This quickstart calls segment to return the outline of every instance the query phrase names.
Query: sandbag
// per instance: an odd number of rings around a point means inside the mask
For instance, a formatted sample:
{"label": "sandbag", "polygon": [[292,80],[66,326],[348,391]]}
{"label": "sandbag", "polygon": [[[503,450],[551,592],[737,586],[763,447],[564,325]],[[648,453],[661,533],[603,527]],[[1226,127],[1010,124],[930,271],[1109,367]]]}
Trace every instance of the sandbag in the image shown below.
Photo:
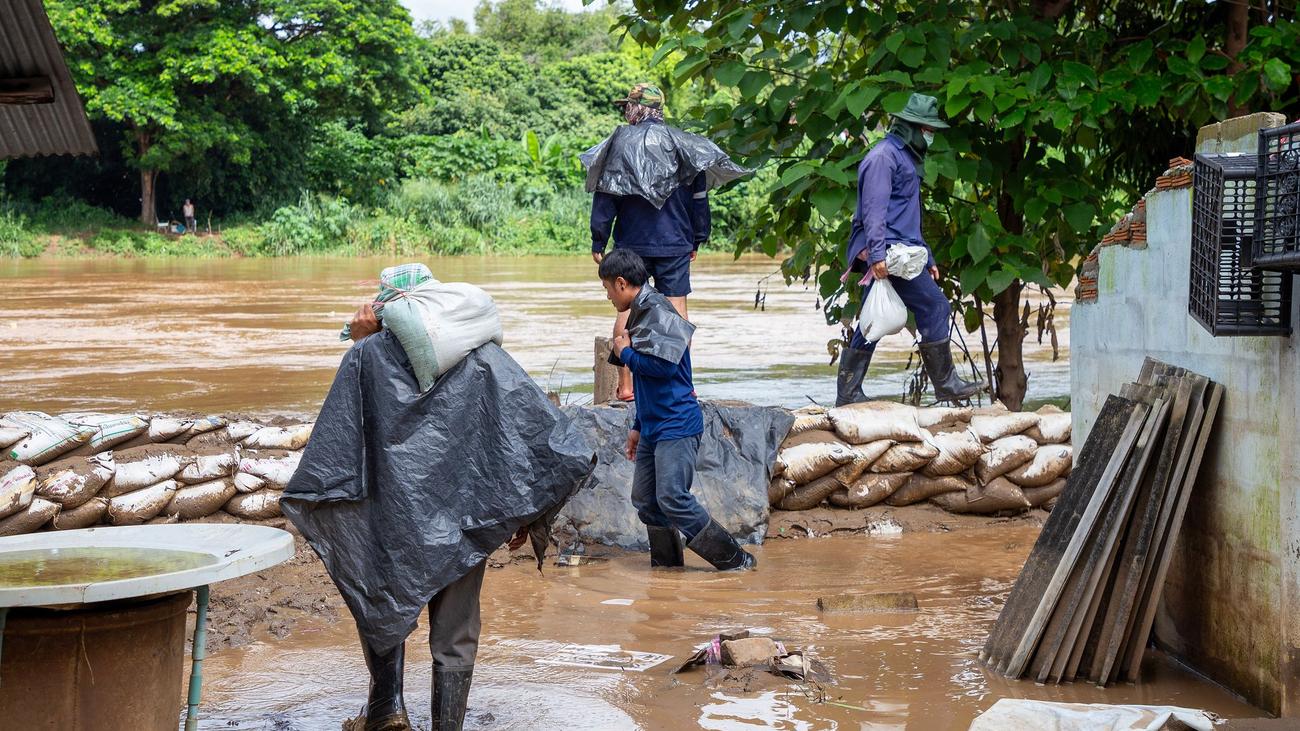
{"label": "sandbag", "polygon": [[[0,450],[9,447],[28,437],[30,433],[28,430],[16,427],[0,425]],[[830,429],[829,424],[826,428]]]}
{"label": "sandbag", "polygon": [[1039,507],[1044,505],[1050,501],[1054,501],[1064,490],[1067,485],[1067,480],[1064,478],[1060,478],[1047,485],[1039,487],[1022,487],[1022,492],[1033,507]]}
{"label": "sandbag", "polygon": [[1017,435],[999,439],[991,443],[987,452],[981,455],[975,466],[977,480],[981,483],[987,483],[1031,461],[1038,450],[1038,444],[1027,436]]}
{"label": "sandbag", "polygon": [[99,523],[106,513],[109,503],[109,499],[101,497],[94,497],[81,505],[71,509],[64,507],[54,517],[51,527],[55,530],[69,530],[85,528]]}
{"label": "sandbag", "polygon": [[778,503],[776,507],[782,510],[800,511],[810,509],[819,506],[831,493],[844,488],[833,476],[828,475],[819,478],[809,483],[796,488]]}
{"label": "sandbag", "polygon": [[34,496],[27,508],[0,520],[0,536],[8,536],[26,534],[38,530],[58,514],[59,510],[58,504]]}
{"label": "sandbag", "polygon": [[877,460],[871,464],[870,471],[877,474],[888,473],[908,473],[916,471],[929,464],[933,459],[939,455],[939,449],[933,445],[923,442],[897,444],[890,448]]}
{"label": "sandbag", "polygon": [[1042,487],[1069,473],[1072,465],[1072,448],[1067,445],[1052,444],[1039,447],[1029,462],[1006,473],[1007,478],[1021,487]]}
{"label": "sandbag", "polygon": [[188,433],[194,424],[194,419],[184,419],[161,416],[155,416],[149,421],[148,432],[149,440],[156,443],[164,442]]}
{"label": "sandbag", "polygon": [[119,454],[114,478],[102,489],[102,496],[113,498],[171,479],[181,471],[186,463],[179,455],[172,453],[160,453],[123,462],[124,455]]}
{"label": "sandbag", "polygon": [[1038,423],[1024,433],[1041,444],[1062,444],[1070,441],[1072,426],[1071,415],[1067,413],[1040,413]]}
{"label": "sandbag", "polygon": [[38,483],[33,469],[26,465],[20,465],[10,470],[0,477],[0,518],[10,516],[26,509],[33,501]]}
{"label": "sandbag", "polygon": [[219,479],[206,482],[177,488],[170,501],[162,511],[165,515],[176,516],[182,520],[189,520],[205,517],[220,510],[237,492],[233,479]]}
{"label": "sandbag", "polygon": [[94,430],[94,434],[88,442],[90,449],[97,453],[137,437],[148,429],[150,423],[139,416],[126,414],[109,414],[93,412],[76,412],[59,415],[61,418],[76,427]]}
{"label": "sandbag", "polygon": [[892,506],[905,506],[921,502],[941,494],[953,492],[965,492],[974,484],[972,480],[965,476],[953,475],[937,477],[930,477],[920,473],[913,473],[906,482],[896,491],[886,498],[885,503]]}
{"label": "sandbag", "polygon": [[[781,451],[778,456],[778,461],[784,465],[784,476],[800,485],[804,485],[833,471],[839,466],[851,461],[857,454],[849,447],[841,443],[815,443],[795,446]],[[241,471],[248,471],[243,469],[241,464]]]}
{"label": "sandbag", "polygon": [[471,351],[488,342],[503,343],[503,333],[495,302],[483,289],[467,283],[444,283],[431,279],[406,292],[404,296],[387,303],[382,310],[382,326],[395,335],[404,349],[422,392],[431,388],[438,378],[463,360]]}
{"label": "sandbag", "polygon": [[28,436],[9,447],[6,456],[10,459],[34,466],[43,464],[90,441],[97,431],[93,428],[75,426],[63,420],[41,412],[11,412],[0,417],[0,426],[26,431]]}
{"label": "sandbag", "polygon": [[222,453],[220,454],[196,456],[193,462],[185,466],[176,477],[177,481],[186,484],[195,484],[230,476],[234,473],[237,463],[237,456],[233,453]]}
{"label": "sandbag", "polygon": [[209,416],[200,418],[194,420],[192,425],[185,435],[181,435],[183,439],[187,440],[199,435],[217,430],[228,425],[228,420],[222,417],[216,416]]}
{"label": "sandbag", "polygon": [[[1047,512],[1051,513],[1059,500],[1059,496],[1050,499],[1043,503],[1040,507]],[[1036,489],[1044,489],[1042,488],[1033,488]]]}
{"label": "sandbag", "polygon": [[825,407],[811,405],[792,411],[795,421],[788,432],[791,436],[814,430],[824,430],[829,431],[833,428]]}
{"label": "sandbag", "polygon": [[264,427],[243,440],[242,444],[248,448],[257,449],[278,449],[295,451],[300,450],[306,445],[310,437],[313,424],[301,424],[288,427]]}
{"label": "sandbag", "polygon": [[985,447],[972,430],[967,430],[935,434],[927,441],[939,450],[937,456],[920,470],[929,477],[936,477],[959,474],[973,467],[985,451]]}
{"label": "sandbag", "polygon": [[837,469],[832,474],[843,486],[848,487],[854,482],[875,462],[888,452],[896,443],[891,440],[883,440],[862,445],[856,445],[849,447],[854,454],[853,460]]}
{"label": "sandbag", "polygon": [[978,413],[971,418],[971,428],[984,443],[989,443],[1005,437],[1023,433],[1037,423],[1040,417],[1033,413],[1013,412],[997,413],[996,414]]}
{"label": "sandbag", "polygon": [[232,442],[238,443],[242,442],[246,439],[264,428],[264,425],[250,421],[239,421],[228,424],[225,429],[226,435]]}
{"label": "sandbag", "polygon": [[768,492],[769,505],[775,506],[791,492],[795,489],[796,485],[788,479],[781,477],[773,477],[769,483]]}
{"label": "sandbag", "polygon": [[845,444],[833,430],[810,430],[801,433],[789,436],[781,443],[781,450],[803,444]]}
{"label": "sandbag", "polygon": [[38,484],[36,494],[60,505],[63,510],[73,509],[95,497],[106,483],[114,477],[116,465],[112,451],[86,457],[74,457],[50,463],[36,470]]}
{"label": "sandbag", "polygon": [[837,507],[853,509],[860,509],[876,505],[889,497],[909,480],[910,473],[868,473],[846,488],[833,492],[829,497],[829,502]]}
{"label": "sandbag", "polygon": [[129,525],[139,525],[159,515],[171,500],[177,489],[177,483],[173,480],[168,479],[157,484],[132,491],[110,499],[107,511],[107,522],[114,526]]}
{"label": "sandbag", "polygon": [[233,478],[233,482],[238,493],[252,493],[267,487],[267,481],[260,477],[245,473],[240,472],[235,474]]}
{"label": "sandbag", "polygon": [[924,435],[917,424],[916,409],[911,406],[895,402],[871,401],[834,408],[827,411],[836,432],[842,439],[852,444],[861,444],[888,439],[900,442],[923,442]]}
{"label": "sandbag", "polygon": [[281,491],[268,489],[248,494],[236,494],[224,506],[225,511],[237,517],[252,520],[263,520],[276,517],[281,515],[280,504]]}
{"label": "sandbag", "polygon": [[238,464],[238,472],[248,474],[263,479],[268,487],[282,490],[292,477],[298,466],[302,456],[300,452],[294,452],[281,456],[243,457]]}
{"label": "sandbag", "polygon": [[969,424],[973,414],[973,407],[929,407],[917,409],[917,424],[924,429],[931,429],[941,427],[950,427]]}
{"label": "sandbag", "polygon": [[953,492],[940,494],[931,498],[931,502],[951,512],[958,513],[989,514],[1011,510],[1020,510],[1030,507],[1030,503],[1020,488],[1004,478],[998,478],[986,484],[974,484],[964,492]]}

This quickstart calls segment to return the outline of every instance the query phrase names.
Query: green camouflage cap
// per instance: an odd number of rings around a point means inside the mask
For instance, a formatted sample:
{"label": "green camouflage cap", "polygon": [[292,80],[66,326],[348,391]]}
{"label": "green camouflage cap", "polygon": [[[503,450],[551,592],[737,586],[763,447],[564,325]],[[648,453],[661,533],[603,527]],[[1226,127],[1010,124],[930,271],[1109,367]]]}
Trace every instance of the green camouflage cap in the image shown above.
{"label": "green camouflage cap", "polygon": [[664,101],[664,95],[658,87],[648,83],[638,83],[630,90],[625,98],[616,100],[612,103],[618,106],[623,106],[629,103],[637,103],[653,109],[662,109]]}

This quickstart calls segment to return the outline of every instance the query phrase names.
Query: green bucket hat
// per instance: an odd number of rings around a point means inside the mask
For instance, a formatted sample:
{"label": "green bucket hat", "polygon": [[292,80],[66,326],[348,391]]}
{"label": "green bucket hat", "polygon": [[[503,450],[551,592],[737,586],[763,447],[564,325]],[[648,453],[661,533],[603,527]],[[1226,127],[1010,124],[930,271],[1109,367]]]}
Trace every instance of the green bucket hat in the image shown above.
{"label": "green bucket hat", "polygon": [[623,106],[629,103],[637,103],[653,109],[662,109],[664,101],[664,95],[658,87],[648,83],[638,83],[630,90],[625,98],[616,100],[612,103],[618,106]]}
{"label": "green bucket hat", "polygon": [[945,129],[951,126],[940,118],[938,101],[936,97],[913,93],[902,111],[892,116],[906,121],[938,129]]}

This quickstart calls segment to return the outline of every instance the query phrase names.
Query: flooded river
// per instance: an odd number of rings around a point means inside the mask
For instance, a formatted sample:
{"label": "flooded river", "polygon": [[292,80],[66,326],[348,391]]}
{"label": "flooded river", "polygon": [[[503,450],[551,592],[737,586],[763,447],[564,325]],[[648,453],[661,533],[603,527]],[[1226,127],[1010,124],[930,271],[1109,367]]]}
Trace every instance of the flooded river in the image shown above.
{"label": "flooded river", "polygon": [[[646,556],[623,554],[606,563],[578,568],[547,567],[543,577],[530,562],[488,570],[483,592],[483,636],[467,722],[468,729],[535,731],[558,729],[746,731],[752,729],[958,731],[1000,697],[1017,697],[1076,702],[1170,704],[1202,708],[1230,717],[1261,715],[1220,689],[1196,678],[1164,657],[1149,653],[1143,684],[1100,689],[1084,683],[1049,688],[1026,681],[1008,681],[985,671],[974,658],[1035,538],[1036,528],[1006,525],[960,532],[772,541],[754,550],[761,564],[757,572],[718,575],[690,556],[687,570],[649,570]],[[215,653],[205,665],[204,729],[332,730],[364,704],[367,677],[351,622],[300,627],[288,638]],[[731,685],[708,688],[703,669],[673,676],[672,670],[713,634],[741,629],[767,633],[824,661],[836,679],[819,703],[817,690],[773,679],[748,688]],[[826,593],[914,591],[921,611],[914,614],[819,614],[815,600]],[[406,695],[413,722],[428,728],[430,661],[423,628],[408,642]],[[641,671],[548,664],[548,660],[577,651],[593,655],[635,652],[669,655],[673,658]]]}
{"label": "flooded river", "polygon": [[[352,258],[131,260],[0,260],[0,409],[192,411],[229,413],[315,415],[345,346],[336,340],[339,328],[356,306],[374,296],[379,270],[399,260]],[[790,406],[834,400],[834,381],[825,344],[839,332],[825,323],[814,291],[799,285],[787,288],[778,275],[765,280],[765,309],[753,307],[760,281],[777,271],[775,260],[710,255],[694,264],[690,313],[699,328],[692,350],[700,396]],[[507,350],[545,387],[578,404],[590,399],[594,336],[607,333],[614,317],[589,259],[578,257],[458,257],[426,260],[438,279],[476,283],[496,297],[503,320]],[[1050,350],[1027,342],[1027,356],[1031,361],[1030,399],[1056,398],[1068,394],[1068,306],[1058,314],[1063,352],[1060,362],[1050,363]],[[894,397],[901,393],[910,338],[906,331],[883,341],[866,387],[869,394]],[[969,347],[978,353],[978,334],[966,337]]]}

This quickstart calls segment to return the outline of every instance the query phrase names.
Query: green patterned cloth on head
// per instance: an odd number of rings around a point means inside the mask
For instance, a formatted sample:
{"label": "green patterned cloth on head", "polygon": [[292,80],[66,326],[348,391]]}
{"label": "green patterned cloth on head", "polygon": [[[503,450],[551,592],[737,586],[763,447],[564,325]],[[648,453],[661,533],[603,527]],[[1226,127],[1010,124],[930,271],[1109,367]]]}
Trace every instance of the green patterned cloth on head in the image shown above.
{"label": "green patterned cloth on head", "polygon": [[[382,313],[384,304],[414,289],[418,286],[431,281],[435,281],[429,268],[423,263],[409,263],[385,268],[380,275],[379,291],[372,305],[376,317],[382,324]],[[351,340],[350,324],[345,324],[340,333],[340,341]]]}

